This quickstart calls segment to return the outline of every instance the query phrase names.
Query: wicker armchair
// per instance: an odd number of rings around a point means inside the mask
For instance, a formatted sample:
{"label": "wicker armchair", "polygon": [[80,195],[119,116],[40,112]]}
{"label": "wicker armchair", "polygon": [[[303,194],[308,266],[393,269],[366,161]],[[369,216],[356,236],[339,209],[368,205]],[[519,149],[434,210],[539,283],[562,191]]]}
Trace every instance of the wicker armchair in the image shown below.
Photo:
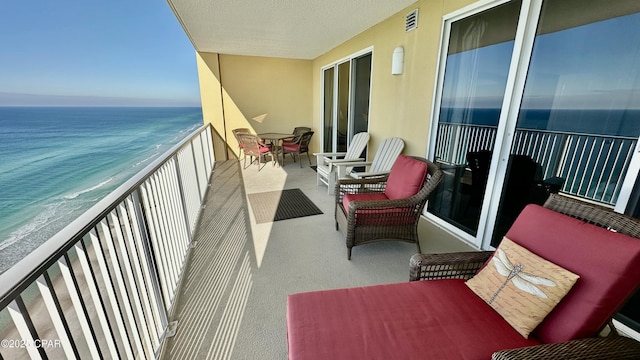
{"label": "wicker armchair", "polygon": [[262,160],[266,155],[270,155],[272,160],[272,167],[275,163],[275,159],[271,147],[261,144],[260,138],[258,136],[251,134],[242,133],[237,135],[239,139],[242,149],[244,153],[244,163],[243,168],[247,168],[246,163],[246,159],[248,155],[251,161],[250,166],[253,161],[254,156],[258,163],[258,171],[260,171],[263,166],[261,166]]}
{"label": "wicker armchair", "polygon": [[239,151],[238,156],[242,154],[243,146],[243,145],[240,138],[240,134],[251,134],[251,133],[250,129],[246,128],[235,128],[237,129],[232,129],[232,133],[234,136],[238,144],[238,149]]}
{"label": "wicker armchair", "polygon": [[[492,359],[496,360],[519,359],[640,359],[640,343],[628,338],[617,335],[614,326],[610,323],[612,334],[605,338],[597,337],[575,340],[563,343],[547,344],[523,348],[505,350],[494,353]],[[471,279],[491,256],[494,252],[488,251],[434,254],[415,254],[410,261],[410,281],[441,279]],[[586,203],[555,194],[552,194],[543,206],[547,208],[599,226],[613,230],[640,239],[640,220],[616,213],[606,208]]]}
{"label": "wicker armchair", "polygon": [[431,192],[435,189],[443,176],[442,172],[437,165],[425,159],[417,157],[410,157],[426,164],[427,168],[427,175],[420,190],[414,195],[407,198],[395,199],[379,199],[366,201],[356,201],[350,202],[347,210],[342,202],[347,194],[369,194],[375,199],[377,194],[384,193],[389,178],[391,174],[380,178],[360,179],[339,179],[335,188],[335,213],[336,229],[341,231],[345,237],[349,260],[351,259],[352,247],[381,240],[397,240],[416,244],[419,252],[420,250],[417,227],[419,218]]}

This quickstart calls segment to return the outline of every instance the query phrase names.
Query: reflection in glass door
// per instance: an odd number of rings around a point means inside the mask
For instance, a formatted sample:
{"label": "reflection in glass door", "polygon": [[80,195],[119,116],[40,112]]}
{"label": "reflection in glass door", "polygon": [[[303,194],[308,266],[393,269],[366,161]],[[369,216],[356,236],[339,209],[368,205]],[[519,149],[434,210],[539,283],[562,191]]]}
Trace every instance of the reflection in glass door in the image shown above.
{"label": "reflection in glass door", "polygon": [[323,152],[345,152],[351,139],[357,132],[368,131],[368,124],[370,96],[370,86],[372,58],[371,52],[367,52],[362,55],[355,55],[348,60],[329,66],[323,70],[323,121],[324,125],[323,138]]}
{"label": "reflection in glass door", "polygon": [[457,13],[445,21],[445,38],[434,111],[430,155],[445,171],[445,178],[430,199],[428,210],[429,216],[476,245],[486,249],[497,244],[522,208],[529,203],[543,203],[549,192],[559,192],[612,207],[625,202],[629,192],[629,168],[640,169],[640,155],[635,152],[640,131],[640,2],[633,0],[606,2],[597,0],[524,0],[478,4],[478,10]]}
{"label": "reflection in glass door", "polygon": [[513,49],[521,1],[515,1],[451,23],[435,144],[435,160],[445,173],[445,177],[431,197],[428,206],[429,212],[473,236],[477,235],[491,161]]}
{"label": "reflection in glass door", "polygon": [[348,61],[337,66],[338,71],[337,104],[337,132],[335,136],[336,140],[336,151],[341,152],[346,152],[347,146],[349,117],[350,77],[350,62]]}
{"label": "reflection in glass door", "polygon": [[323,134],[325,134],[323,140],[323,152],[332,152],[333,150],[332,136],[327,136],[326,134],[333,134],[334,124],[333,120],[334,108],[334,67],[324,69],[323,74],[323,114]]}
{"label": "reflection in glass door", "polygon": [[354,135],[360,132],[364,132],[368,131],[369,108],[370,102],[370,94],[372,55],[373,54],[369,53],[353,59],[353,72],[352,80],[354,84],[354,89],[352,98],[351,115],[352,120],[351,133]]}
{"label": "reflection in glass door", "polygon": [[513,138],[506,175],[491,244],[497,245],[522,209],[529,203],[543,204],[550,192],[560,192],[613,207],[616,203],[640,133],[640,35],[640,4],[636,1],[621,1],[608,4],[604,14],[595,1],[575,0],[545,0],[543,4]]}

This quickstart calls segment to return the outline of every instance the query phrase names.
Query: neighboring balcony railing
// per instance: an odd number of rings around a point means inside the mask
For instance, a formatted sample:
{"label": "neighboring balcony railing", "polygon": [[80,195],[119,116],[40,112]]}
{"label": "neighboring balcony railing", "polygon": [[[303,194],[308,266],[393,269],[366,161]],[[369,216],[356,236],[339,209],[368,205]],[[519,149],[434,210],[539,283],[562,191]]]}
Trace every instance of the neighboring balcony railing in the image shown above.
{"label": "neighboring balcony railing", "polygon": [[4,316],[0,318],[1,358],[7,359],[29,357],[35,359],[45,358],[94,359],[150,359],[156,357],[164,339],[172,330],[167,319],[176,298],[176,292],[208,186],[214,160],[211,127],[207,125],[196,131],[98,203],[22,260],[0,275],[0,309]]}
{"label": "neighboring balcony railing", "polygon": [[[637,138],[536,130],[518,129],[515,134],[511,154],[527,155],[541,166],[543,179],[557,177],[565,179],[561,192],[609,205],[614,205],[616,201],[637,142]],[[493,150],[497,131],[497,127],[449,123],[441,123],[439,126],[435,157],[438,161],[448,164],[467,164],[466,153],[483,150]]]}

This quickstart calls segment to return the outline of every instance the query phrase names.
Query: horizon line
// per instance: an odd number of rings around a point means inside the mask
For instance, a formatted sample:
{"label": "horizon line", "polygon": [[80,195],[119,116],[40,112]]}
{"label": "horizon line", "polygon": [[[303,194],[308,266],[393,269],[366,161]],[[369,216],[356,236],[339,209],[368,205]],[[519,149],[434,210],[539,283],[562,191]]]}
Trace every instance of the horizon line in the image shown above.
{"label": "horizon line", "polygon": [[201,99],[169,98],[120,97],[116,96],[82,95],[65,95],[43,94],[35,94],[8,92],[0,91],[0,106],[6,107],[11,106],[24,106],[28,107],[43,106],[58,106],[97,107],[101,106],[108,107],[118,106],[123,107],[202,107]]}

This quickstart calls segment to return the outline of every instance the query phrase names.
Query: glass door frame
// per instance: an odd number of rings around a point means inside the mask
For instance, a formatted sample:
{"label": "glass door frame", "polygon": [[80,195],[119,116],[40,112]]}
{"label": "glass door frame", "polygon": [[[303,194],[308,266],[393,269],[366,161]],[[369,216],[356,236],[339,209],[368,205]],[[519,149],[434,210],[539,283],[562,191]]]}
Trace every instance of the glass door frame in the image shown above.
{"label": "glass door frame", "polygon": [[497,214],[506,177],[508,164],[522,101],[539,20],[543,0],[523,0],[515,41],[504,100],[502,106],[503,111],[501,115],[496,142],[496,150],[493,155],[492,163],[498,166],[492,166],[489,175],[488,184],[493,184],[487,188],[486,203],[482,213],[481,222],[483,233],[478,232],[483,237],[478,241],[481,249],[494,249],[490,244],[496,223],[496,216],[489,216],[493,214]]}
{"label": "glass door frame", "polygon": [[[320,118],[323,123],[321,127],[322,145],[328,135],[332,137],[332,147],[331,152],[336,152],[338,145],[338,125],[338,99],[339,95],[338,91],[339,85],[338,79],[339,73],[339,66],[345,63],[349,62],[349,84],[347,124],[347,144],[349,144],[351,139],[355,134],[353,132],[353,121],[352,106],[355,94],[354,89],[354,79],[355,75],[354,68],[354,61],[363,56],[371,54],[371,74],[373,74],[373,58],[374,48],[371,46],[340,59],[324,66],[320,68],[321,74],[320,88],[321,100],[321,111]],[[325,119],[325,108],[323,104],[325,103],[325,71],[330,68],[334,68],[333,77],[334,77],[333,86],[332,112],[331,116],[333,125],[331,134],[326,134],[324,121]],[[369,88],[369,98],[371,98],[372,81],[370,81]],[[371,102],[369,100],[369,111],[370,113]]]}
{"label": "glass door frame", "polygon": [[614,210],[620,213],[627,213],[629,209],[628,209],[630,200],[637,182],[640,181],[639,177],[640,173],[640,137],[636,143],[636,147],[623,182]]}

